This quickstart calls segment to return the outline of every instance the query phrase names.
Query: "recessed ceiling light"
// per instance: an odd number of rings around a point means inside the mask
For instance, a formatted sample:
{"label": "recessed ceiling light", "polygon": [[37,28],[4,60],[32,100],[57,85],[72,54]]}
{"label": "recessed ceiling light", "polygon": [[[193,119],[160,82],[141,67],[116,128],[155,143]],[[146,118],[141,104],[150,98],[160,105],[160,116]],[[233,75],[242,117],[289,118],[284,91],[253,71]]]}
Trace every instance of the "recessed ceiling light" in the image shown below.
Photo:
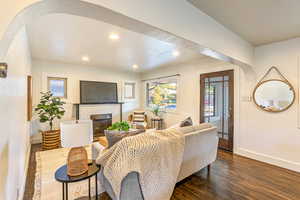
{"label": "recessed ceiling light", "polygon": [[173,56],[176,57],[180,55],[180,52],[176,50],[175,49],[172,53]]}
{"label": "recessed ceiling light", "polygon": [[91,61],[90,60],[88,56],[83,56],[82,59],[82,61],[87,62]]}
{"label": "recessed ceiling light", "polygon": [[131,67],[134,69],[138,69],[140,67],[136,64],[135,64]]}
{"label": "recessed ceiling light", "polygon": [[114,33],[111,33],[109,36],[110,39],[113,40],[118,40],[120,38],[118,34]]}

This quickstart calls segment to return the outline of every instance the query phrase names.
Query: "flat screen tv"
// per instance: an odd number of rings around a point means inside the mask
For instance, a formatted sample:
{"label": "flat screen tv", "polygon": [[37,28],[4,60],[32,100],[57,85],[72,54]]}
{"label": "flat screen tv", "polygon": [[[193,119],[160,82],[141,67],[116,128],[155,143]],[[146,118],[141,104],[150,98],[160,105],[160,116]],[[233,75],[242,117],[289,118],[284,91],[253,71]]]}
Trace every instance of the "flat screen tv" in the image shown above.
{"label": "flat screen tv", "polygon": [[117,83],[105,82],[85,81],[80,81],[80,103],[83,104],[90,104],[111,103],[117,103],[118,101],[117,88]]}

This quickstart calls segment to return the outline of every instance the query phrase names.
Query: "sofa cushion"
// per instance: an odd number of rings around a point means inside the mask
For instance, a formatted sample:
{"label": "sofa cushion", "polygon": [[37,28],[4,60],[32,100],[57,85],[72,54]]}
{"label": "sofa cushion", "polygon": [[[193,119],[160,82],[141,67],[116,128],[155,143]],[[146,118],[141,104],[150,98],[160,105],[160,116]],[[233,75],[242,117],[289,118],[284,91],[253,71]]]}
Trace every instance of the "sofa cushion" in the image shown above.
{"label": "sofa cushion", "polygon": [[191,117],[189,117],[187,118],[180,123],[180,127],[192,126],[193,125],[193,121],[192,121]]}

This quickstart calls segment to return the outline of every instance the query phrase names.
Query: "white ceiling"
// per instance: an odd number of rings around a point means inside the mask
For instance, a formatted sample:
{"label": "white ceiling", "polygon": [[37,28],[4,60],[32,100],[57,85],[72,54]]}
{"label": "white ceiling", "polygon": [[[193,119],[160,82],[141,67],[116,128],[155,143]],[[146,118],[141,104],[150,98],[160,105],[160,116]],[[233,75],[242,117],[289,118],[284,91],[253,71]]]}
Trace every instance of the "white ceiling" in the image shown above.
{"label": "white ceiling", "polygon": [[188,0],[188,1],[226,27],[240,35],[243,38],[251,43],[255,46],[285,40],[292,38],[299,37],[300,35],[300,0]]}
{"label": "white ceiling", "polygon": [[[186,62],[204,57],[197,52],[187,49],[177,49],[175,45],[158,40],[145,35],[127,30],[110,24],[83,17],[64,14],[51,14],[40,18],[27,26],[32,56],[33,58],[76,64],[90,65],[115,69],[122,70],[132,71],[132,65],[137,64],[139,67],[138,72],[171,64]],[[121,38],[116,41],[109,39],[110,33],[117,33]],[[88,56],[91,62],[84,62],[81,60],[82,56]],[[179,50],[180,54],[177,58],[172,55],[174,50]]]}

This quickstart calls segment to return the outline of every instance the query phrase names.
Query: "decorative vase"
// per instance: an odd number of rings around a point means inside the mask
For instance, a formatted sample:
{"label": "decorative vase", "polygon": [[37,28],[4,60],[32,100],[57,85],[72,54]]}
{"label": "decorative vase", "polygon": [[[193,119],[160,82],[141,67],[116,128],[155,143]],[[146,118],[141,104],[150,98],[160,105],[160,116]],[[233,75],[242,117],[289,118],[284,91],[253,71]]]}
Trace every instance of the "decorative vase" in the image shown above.
{"label": "decorative vase", "polygon": [[70,176],[78,176],[83,174],[87,172],[88,170],[88,157],[86,149],[82,147],[75,147],[70,150],[68,154],[67,165],[67,174]]}

